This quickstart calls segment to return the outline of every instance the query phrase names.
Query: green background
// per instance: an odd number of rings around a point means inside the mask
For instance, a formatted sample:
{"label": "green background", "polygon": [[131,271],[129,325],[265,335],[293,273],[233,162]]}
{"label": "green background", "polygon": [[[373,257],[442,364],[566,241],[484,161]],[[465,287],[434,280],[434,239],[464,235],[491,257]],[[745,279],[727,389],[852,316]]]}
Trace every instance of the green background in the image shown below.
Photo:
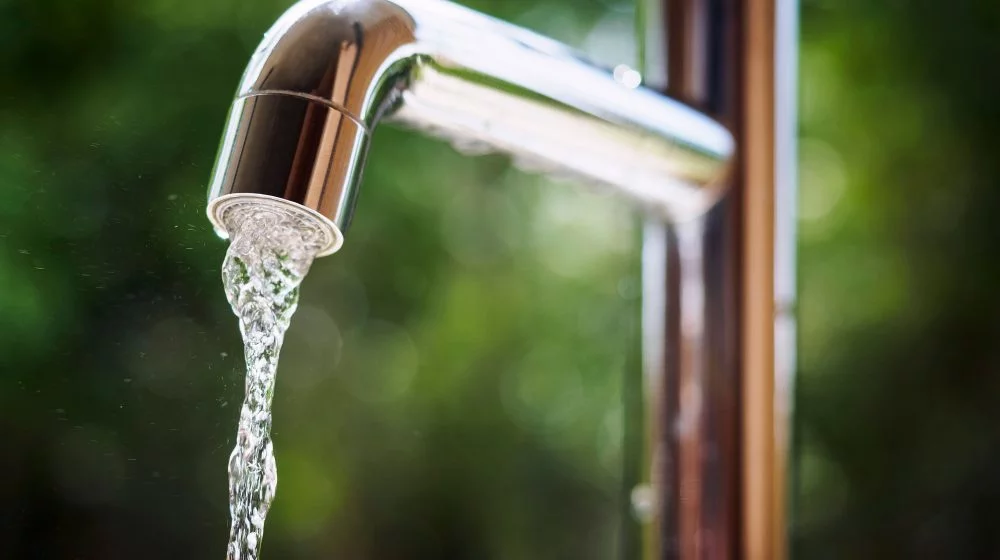
{"label": "green background", "polygon": [[[376,135],[357,214],[343,252],[315,263],[285,345],[274,403],[279,486],[263,543],[267,558],[610,558],[621,545],[622,377],[635,363],[634,321],[639,292],[637,235],[628,208],[610,198],[517,172],[500,156],[465,158],[441,144],[383,126]],[[228,530],[225,471],[243,391],[239,335],[220,286],[219,268],[225,248],[204,219],[205,188],[229,102],[248,55],[287,1],[211,0],[0,0],[0,434],[0,556],[7,558],[220,558]],[[1000,7],[991,2],[808,0],[802,5],[800,265],[800,371],[797,383],[793,537],[800,558],[986,558],[1000,555],[996,501],[1000,496],[1000,327],[999,190]],[[606,65],[633,60],[633,3],[610,0],[479,1],[466,4],[578,46]]]}

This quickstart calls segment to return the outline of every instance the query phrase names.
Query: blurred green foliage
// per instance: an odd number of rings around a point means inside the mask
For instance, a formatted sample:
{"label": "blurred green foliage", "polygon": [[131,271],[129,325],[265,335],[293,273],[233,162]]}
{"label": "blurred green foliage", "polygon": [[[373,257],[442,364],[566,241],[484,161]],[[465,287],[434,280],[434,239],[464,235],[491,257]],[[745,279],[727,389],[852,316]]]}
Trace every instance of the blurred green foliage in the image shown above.
{"label": "blurred green foliage", "polygon": [[1000,364],[997,351],[1000,334],[1000,258],[1000,196],[996,130],[1000,124],[1000,76],[995,69],[1000,50],[1000,6],[993,1],[892,2],[808,0],[803,3],[801,76],[800,365],[797,425],[800,448],[794,526],[798,558],[1000,558],[998,500],[1000,492]]}

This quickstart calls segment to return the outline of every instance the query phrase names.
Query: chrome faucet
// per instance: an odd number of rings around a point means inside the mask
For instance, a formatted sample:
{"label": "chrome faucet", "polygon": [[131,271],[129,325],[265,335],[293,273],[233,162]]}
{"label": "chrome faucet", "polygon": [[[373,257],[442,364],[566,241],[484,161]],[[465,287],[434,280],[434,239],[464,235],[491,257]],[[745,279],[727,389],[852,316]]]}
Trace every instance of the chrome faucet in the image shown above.
{"label": "chrome faucet", "polygon": [[681,103],[636,86],[634,70],[614,73],[598,68],[567,47],[530,32],[443,0],[302,0],[290,8],[266,34],[246,69],[228,120],[210,188],[208,214],[219,234],[226,235],[218,212],[236,197],[264,195],[297,203],[321,215],[336,241],[324,253],[337,251],[350,224],[371,135],[381,122],[394,122],[441,137],[467,150],[489,149],[507,153],[532,168],[577,176],[589,183],[608,186],[638,202],[642,209],[668,220],[689,220],[702,214],[720,196],[719,182],[734,151],[733,138],[720,124]]}
{"label": "chrome faucet", "polygon": [[[352,218],[371,136],[380,122],[398,123],[446,140],[465,152],[497,151],[510,154],[518,164],[547,173],[572,176],[622,194],[652,221],[672,225],[681,261],[700,258],[698,221],[723,194],[729,163],[735,151],[733,135],[714,120],[680,102],[639,86],[638,72],[621,66],[613,72],[597,67],[571,49],[533,33],[443,0],[302,0],[290,8],[266,34],[247,67],[229,116],[209,191],[207,213],[218,234],[227,237],[222,216],[231,204],[259,201],[290,204],[315,218],[330,234],[323,255],[339,250]],[[676,287],[689,303],[662,314],[664,298],[655,294],[646,301],[645,339],[691,354],[702,347],[698,306],[706,297],[695,267],[688,267]],[[685,357],[681,367],[689,370],[684,378],[697,384],[702,361]],[[653,349],[645,360],[663,362],[663,349]],[[647,276],[660,274],[659,265],[646,263]],[[658,254],[667,255],[662,247],[646,247]]]}

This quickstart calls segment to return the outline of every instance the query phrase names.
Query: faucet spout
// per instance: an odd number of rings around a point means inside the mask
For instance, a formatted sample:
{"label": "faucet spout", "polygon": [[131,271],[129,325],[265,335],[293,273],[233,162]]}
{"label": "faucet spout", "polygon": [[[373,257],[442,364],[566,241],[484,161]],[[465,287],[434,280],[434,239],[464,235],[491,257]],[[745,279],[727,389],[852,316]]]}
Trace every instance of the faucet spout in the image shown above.
{"label": "faucet spout", "polygon": [[210,186],[208,215],[220,236],[227,236],[220,212],[235,199],[263,197],[294,203],[308,210],[329,228],[331,241],[322,254],[336,252],[351,221],[371,134],[381,121],[397,122],[452,142],[457,146],[502,151],[537,169],[580,177],[587,182],[607,186],[638,202],[648,213],[677,222],[699,216],[720,197],[721,179],[735,148],[731,134],[718,123],[681,103],[615,77],[567,47],[527,31],[443,0],[302,0],[289,9],[266,34],[247,67],[231,109]]}

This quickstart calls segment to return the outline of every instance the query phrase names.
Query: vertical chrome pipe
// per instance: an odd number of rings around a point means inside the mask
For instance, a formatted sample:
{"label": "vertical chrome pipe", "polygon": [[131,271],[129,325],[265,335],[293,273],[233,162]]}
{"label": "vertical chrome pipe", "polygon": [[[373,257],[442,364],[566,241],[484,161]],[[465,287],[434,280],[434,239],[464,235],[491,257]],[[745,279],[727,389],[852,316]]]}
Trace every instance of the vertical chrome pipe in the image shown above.
{"label": "vertical chrome pipe", "polygon": [[[693,221],[678,223],[650,220],[645,227],[643,260],[645,359],[654,434],[651,472],[657,489],[656,544],[650,556],[665,559],[727,559],[740,557],[740,374],[738,348],[739,299],[738,196],[727,196],[713,211]],[[724,118],[734,118],[736,69],[730,60],[734,43],[733,2],[698,0],[647,0],[644,5],[644,66],[648,84]]]}
{"label": "vertical chrome pipe", "polygon": [[792,553],[788,529],[795,507],[790,498],[793,462],[792,454],[795,377],[797,366],[797,253],[798,151],[797,147],[798,103],[799,6],[797,0],[777,0],[775,8],[774,57],[775,70],[774,119],[775,136],[774,267],[774,382],[775,486],[774,539],[775,560],[781,560]]}
{"label": "vertical chrome pipe", "polygon": [[726,196],[709,214],[693,223],[675,225],[653,220],[646,225],[644,256],[645,367],[656,413],[650,415],[654,429],[652,473],[658,489],[656,547],[650,548],[649,558],[780,560],[787,556],[785,497],[788,431],[794,363],[795,239],[795,98],[797,11],[794,0],[645,0],[642,11],[647,83],[716,117],[735,133],[738,148],[737,161]]}

